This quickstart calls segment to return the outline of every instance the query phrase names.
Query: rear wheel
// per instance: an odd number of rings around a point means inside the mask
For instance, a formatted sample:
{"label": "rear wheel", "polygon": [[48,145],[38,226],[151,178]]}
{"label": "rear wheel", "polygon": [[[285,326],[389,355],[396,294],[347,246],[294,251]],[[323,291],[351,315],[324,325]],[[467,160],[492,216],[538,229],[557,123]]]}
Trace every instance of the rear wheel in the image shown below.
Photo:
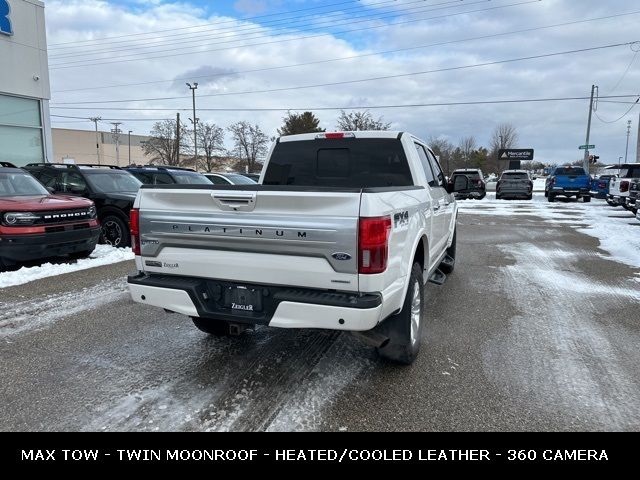
{"label": "rear wheel", "polygon": [[118,248],[122,248],[130,246],[130,232],[126,221],[122,218],[116,215],[107,215],[101,219],[102,229],[100,239],[100,243],[110,245]]}
{"label": "rear wheel", "polygon": [[591,196],[587,196],[583,197],[584,204],[585,203],[589,203],[591,200]]}
{"label": "rear wheel", "polygon": [[549,193],[547,190],[545,190],[544,195],[546,197],[548,197]]}
{"label": "rear wheel", "polygon": [[409,284],[403,307],[401,312],[390,317],[376,328],[379,332],[389,338],[389,342],[383,347],[377,349],[380,356],[391,361],[408,365],[414,361],[419,352],[423,327],[423,297],[424,293],[422,268],[416,262],[412,268]]}
{"label": "rear wheel", "polygon": [[229,323],[225,321],[221,320],[201,318],[197,317],[192,317],[192,320],[195,326],[200,330],[205,333],[216,336],[226,336],[230,335],[230,330]]}
{"label": "rear wheel", "polygon": [[533,194],[530,195],[525,198],[528,200],[532,200],[533,198]]}
{"label": "rear wheel", "polygon": [[549,193],[548,196],[548,202],[553,203],[555,200],[555,194],[551,193]]}

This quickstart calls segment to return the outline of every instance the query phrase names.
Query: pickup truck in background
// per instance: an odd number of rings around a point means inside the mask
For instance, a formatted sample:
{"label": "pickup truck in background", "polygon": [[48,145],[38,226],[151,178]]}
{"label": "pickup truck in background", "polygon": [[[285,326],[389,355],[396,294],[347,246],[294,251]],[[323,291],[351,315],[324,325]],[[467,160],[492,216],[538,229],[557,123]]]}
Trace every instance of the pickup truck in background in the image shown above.
{"label": "pickup truck in background", "polygon": [[628,210],[626,199],[629,195],[631,183],[636,180],[640,180],[640,163],[635,163],[633,164],[623,164],[620,168],[618,177],[611,179],[609,187],[609,193],[607,196],[607,203],[612,206],[622,206]]}
{"label": "pickup truck in background", "polygon": [[455,267],[457,205],[434,153],[425,143],[408,133],[380,131],[309,134],[281,137],[273,145],[258,185],[198,185],[142,186],[130,216],[138,273],[127,280],[134,301],[190,316],[198,329],[213,335],[236,335],[257,325],[285,328],[311,328],[350,331],[377,349],[383,358],[410,364],[418,355],[424,324],[424,285],[428,281],[441,285]]}
{"label": "pickup truck in background", "polygon": [[545,194],[549,202],[554,202],[557,196],[564,196],[568,198],[575,197],[578,199],[582,198],[585,203],[591,201],[591,176],[582,167],[568,166],[560,166],[553,169],[545,184]]}

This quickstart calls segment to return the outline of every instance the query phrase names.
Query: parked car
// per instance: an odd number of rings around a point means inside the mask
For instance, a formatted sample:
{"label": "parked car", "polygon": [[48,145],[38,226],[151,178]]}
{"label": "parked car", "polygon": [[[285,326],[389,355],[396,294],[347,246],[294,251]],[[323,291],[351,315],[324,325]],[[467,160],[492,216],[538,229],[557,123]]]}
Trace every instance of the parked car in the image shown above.
{"label": "parked car", "polygon": [[610,180],[616,176],[612,175],[605,174],[598,177],[592,180],[591,191],[592,197],[600,199],[606,199],[609,192],[609,188]]}
{"label": "parked car", "polygon": [[494,191],[496,191],[499,178],[497,177],[490,177],[485,179],[485,187],[487,192]]}
{"label": "parked car", "polygon": [[585,203],[591,201],[591,176],[581,167],[567,165],[553,168],[550,175],[546,180],[545,185],[545,194],[549,202],[554,202],[558,196],[563,196],[570,198],[575,196],[578,200],[582,198]]}
{"label": "parked car", "polygon": [[179,184],[183,185],[204,184],[210,184],[209,180],[203,175],[192,169],[177,167],[149,166],[132,166],[125,169],[133,175],[145,185],[164,185]]}
{"label": "parked car", "polygon": [[242,173],[240,174],[251,179],[255,181],[256,183],[259,182],[260,174],[256,173]]}
{"label": "parked car", "polygon": [[54,195],[29,173],[6,162],[0,162],[0,271],[18,263],[65,255],[69,255],[75,258],[86,258],[93,252],[100,235],[100,226],[98,222],[96,209],[92,201],[80,197]]}
{"label": "parked car", "polygon": [[458,178],[458,185],[461,185],[461,177],[465,176],[468,180],[466,189],[455,188],[455,195],[457,199],[476,199],[480,200],[486,197],[486,186],[483,174],[480,169],[458,169],[453,172],[450,179],[450,184],[453,186],[456,182],[456,178]]}
{"label": "parked car", "polygon": [[31,164],[24,168],[31,173],[45,186],[57,194],[75,195],[91,199],[95,204],[102,229],[99,242],[117,247],[129,247],[131,240],[129,225],[129,214],[141,182],[128,172],[116,166],[106,166],[75,164],[71,165],[63,164]]}
{"label": "parked car", "polygon": [[174,187],[141,188],[132,216],[139,273],[128,278],[132,300],[191,316],[198,329],[213,335],[239,334],[257,324],[283,328],[306,328],[350,331],[377,348],[382,357],[410,364],[418,355],[425,319],[423,288],[427,280],[441,285],[455,267],[457,206],[434,154],[424,142],[406,132],[368,131],[292,135],[278,139],[265,166],[263,185],[216,185],[191,187],[187,196]]}
{"label": "parked car", "polygon": [[607,202],[613,206],[622,206],[627,209],[626,197],[628,197],[631,183],[636,180],[640,180],[640,163],[634,163],[632,164],[625,164],[621,165],[619,176],[610,180],[609,193],[607,196]]}
{"label": "parked car", "polygon": [[257,184],[257,182],[243,174],[233,173],[205,173],[204,176],[209,179],[211,183],[218,185],[253,185]]}
{"label": "parked car", "polygon": [[633,180],[630,185],[629,190],[629,195],[626,199],[626,203],[627,209],[631,211],[635,215],[637,214],[639,205],[638,200],[640,196],[640,180]]}
{"label": "parked car", "polygon": [[512,199],[523,198],[530,201],[533,197],[533,182],[527,171],[523,170],[506,170],[502,175],[496,186],[496,199]]}

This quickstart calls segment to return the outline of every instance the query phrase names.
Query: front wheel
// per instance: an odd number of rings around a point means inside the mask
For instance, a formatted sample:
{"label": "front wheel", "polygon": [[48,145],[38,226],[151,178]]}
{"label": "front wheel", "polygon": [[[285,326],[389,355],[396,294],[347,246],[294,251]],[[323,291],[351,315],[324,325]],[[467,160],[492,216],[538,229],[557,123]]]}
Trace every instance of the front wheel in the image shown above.
{"label": "front wheel", "polygon": [[377,327],[378,332],[389,338],[389,342],[383,347],[377,349],[380,356],[391,361],[408,365],[415,360],[419,352],[423,327],[423,300],[424,296],[423,275],[422,269],[419,264],[415,263],[412,268],[409,284],[401,312],[388,318]]}
{"label": "front wheel", "polygon": [[587,203],[591,202],[591,198],[590,196],[587,196],[583,197],[583,202],[586,203]]}
{"label": "front wheel", "polygon": [[532,200],[533,198],[533,194],[532,194],[528,196],[527,195],[526,200]]}
{"label": "front wheel", "polygon": [[118,248],[122,248],[130,246],[130,231],[127,222],[117,215],[107,215],[101,219],[102,229],[100,239],[100,243],[110,245]]}
{"label": "front wheel", "polygon": [[551,193],[549,193],[548,196],[548,202],[553,203],[555,200],[555,195]]}
{"label": "front wheel", "polygon": [[229,323],[225,321],[221,320],[200,318],[198,317],[192,317],[192,321],[197,328],[203,332],[215,336],[226,336],[230,335],[230,330]]}

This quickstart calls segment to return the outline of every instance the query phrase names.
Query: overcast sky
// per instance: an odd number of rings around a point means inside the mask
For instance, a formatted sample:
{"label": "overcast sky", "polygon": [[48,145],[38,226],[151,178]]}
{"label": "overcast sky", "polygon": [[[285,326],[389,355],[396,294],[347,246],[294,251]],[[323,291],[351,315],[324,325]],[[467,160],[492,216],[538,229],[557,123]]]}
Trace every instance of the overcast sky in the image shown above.
{"label": "overcast sky", "polygon": [[[123,130],[147,135],[155,119],[175,117],[176,109],[191,109],[191,96],[184,79],[199,82],[198,107],[231,111],[198,111],[199,119],[225,127],[241,119],[257,122],[271,137],[282,123],[283,111],[232,111],[252,108],[299,109],[534,99],[589,96],[592,83],[599,85],[600,96],[640,94],[640,44],[468,68],[455,68],[636,41],[640,41],[640,1],[636,0],[351,0],[238,0],[234,1],[106,0],[45,0],[52,86],[52,114],[86,118],[95,115],[124,121]],[[424,139],[437,135],[457,144],[461,137],[474,136],[479,144],[487,145],[495,124],[506,121],[517,127],[522,148],[536,148],[536,160],[553,163],[577,160],[581,155],[577,147],[585,142],[588,100],[575,101],[371,109],[396,129],[411,132]],[[635,158],[639,106],[624,116],[632,103],[608,103],[600,101],[593,121],[591,141],[604,162],[615,162],[625,153],[626,121],[633,120],[629,158]],[[339,110],[314,110],[324,128],[334,130]],[[53,127],[92,129],[92,124],[81,120],[54,118]],[[614,102],[634,102],[638,97],[613,99]],[[120,103],[96,103],[116,100],[132,100]],[[402,77],[358,81],[396,75]],[[193,116],[187,111],[182,111],[183,119]]]}

